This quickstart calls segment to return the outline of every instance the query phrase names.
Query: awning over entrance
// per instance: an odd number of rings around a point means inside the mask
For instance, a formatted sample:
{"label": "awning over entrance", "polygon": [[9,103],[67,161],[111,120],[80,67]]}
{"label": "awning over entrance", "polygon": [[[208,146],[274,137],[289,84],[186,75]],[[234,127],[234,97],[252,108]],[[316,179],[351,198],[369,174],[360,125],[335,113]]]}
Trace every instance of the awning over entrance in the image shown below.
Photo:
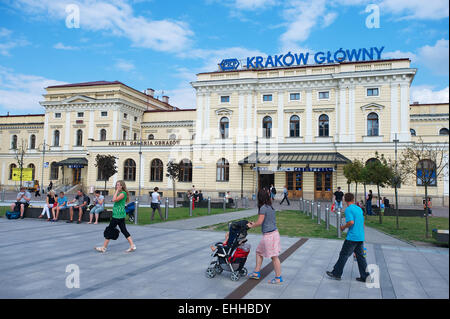
{"label": "awning over entrance", "polygon": [[81,168],[88,165],[88,160],[85,158],[68,158],[64,160],[57,163],[59,167],[60,166],[66,166],[70,168]]}
{"label": "awning over entrance", "polygon": [[[297,163],[304,164],[345,164],[351,161],[341,154],[337,152],[331,153],[276,153],[267,155],[267,154],[263,152],[258,154],[258,164],[269,164],[273,163],[282,164],[293,164]],[[256,153],[252,153],[252,154],[243,159],[244,160],[239,161],[239,165],[250,164],[256,164]]]}

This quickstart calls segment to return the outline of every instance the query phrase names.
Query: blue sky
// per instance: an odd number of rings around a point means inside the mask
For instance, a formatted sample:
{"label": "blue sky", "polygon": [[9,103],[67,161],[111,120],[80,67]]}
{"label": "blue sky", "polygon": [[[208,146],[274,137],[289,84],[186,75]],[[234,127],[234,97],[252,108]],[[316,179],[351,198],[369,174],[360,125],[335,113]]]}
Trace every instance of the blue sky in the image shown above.
{"label": "blue sky", "polygon": [[[171,103],[181,108],[195,108],[195,93],[190,84],[199,72],[214,71],[222,58],[236,58],[243,59],[257,55],[265,56],[291,52],[308,52],[385,46],[382,58],[410,58],[418,71],[411,88],[411,101],[427,102],[449,102],[449,7],[447,1],[435,0],[338,0],[334,1],[312,0],[204,0],[178,1],[164,0],[0,0],[0,114],[32,114],[45,112],[38,102],[43,100],[44,88],[49,85],[104,80],[118,80],[138,90],[153,88],[158,96],[169,95]],[[365,9],[373,3],[379,11],[379,27],[368,28],[366,22],[377,11]],[[74,8],[79,11],[79,20],[73,19]]]}

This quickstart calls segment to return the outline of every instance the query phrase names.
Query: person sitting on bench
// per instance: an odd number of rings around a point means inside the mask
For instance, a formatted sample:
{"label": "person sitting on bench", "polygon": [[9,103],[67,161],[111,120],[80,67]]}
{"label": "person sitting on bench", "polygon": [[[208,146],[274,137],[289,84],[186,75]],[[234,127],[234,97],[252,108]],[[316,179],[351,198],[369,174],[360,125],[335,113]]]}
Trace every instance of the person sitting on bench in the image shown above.
{"label": "person sitting on bench", "polygon": [[27,207],[28,207],[32,196],[31,195],[26,189],[23,185],[20,189],[20,191],[17,196],[16,201],[16,202],[11,205],[11,211],[15,211],[16,207],[20,209],[20,218],[23,219],[24,217],[24,212]]}
{"label": "person sitting on bench", "polygon": [[63,194],[65,193],[61,191],[58,198],[57,199],[57,206],[52,208],[53,221],[55,222],[58,221],[60,211],[66,209],[67,207],[67,201],[68,203],[67,197]]}
{"label": "person sitting on bench", "polygon": [[90,201],[88,196],[84,194],[82,190],[77,190],[77,195],[74,200],[70,201],[69,204],[72,204],[78,201],[78,204],[74,206],[70,206],[70,220],[66,222],[68,223],[72,223],[73,221],[73,212],[74,208],[79,211],[78,212],[78,219],[77,224],[80,224],[82,218],[83,212],[86,212],[88,206]]}

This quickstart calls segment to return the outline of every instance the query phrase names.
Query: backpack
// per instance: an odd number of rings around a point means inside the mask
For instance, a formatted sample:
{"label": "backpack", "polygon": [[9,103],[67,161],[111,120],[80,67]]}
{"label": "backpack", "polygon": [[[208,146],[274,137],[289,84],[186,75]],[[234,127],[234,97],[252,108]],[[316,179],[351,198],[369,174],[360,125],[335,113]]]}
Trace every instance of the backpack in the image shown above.
{"label": "backpack", "polygon": [[276,194],[276,189],[274,186],[272,189],[272,193],[275,194]]}
{"label": "backpack", "polygon": [[85,198],[83,198],[88,200],[86,200],[87,204],[86,206],[89,207],[90,203],[90,197],[86,195],[85,194]]}
{"label": "backpack", "polygon": [[20,216],[20,211],[12,211],[14,212],[7,211],[5,215],[7,218],[8,219],[18,219]]}

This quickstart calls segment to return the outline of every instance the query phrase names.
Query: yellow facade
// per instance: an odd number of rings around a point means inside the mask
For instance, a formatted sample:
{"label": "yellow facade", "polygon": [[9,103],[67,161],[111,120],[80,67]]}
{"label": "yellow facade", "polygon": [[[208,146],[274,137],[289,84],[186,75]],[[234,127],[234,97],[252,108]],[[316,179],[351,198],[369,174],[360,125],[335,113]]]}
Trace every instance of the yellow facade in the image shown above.
{"label": "yellow facade", "polygon": [[[391,60],[296,67],[279,69],[200,73],[192,84],[197,93],[196,109],[188,110],[177,109],[169,104],[166,96],[164,100],[155,99],[150,89],[142,93],[119,82],[94,82],[48,87],[41,104],[45,109],[45,115],[1,116],[0,137],[0,152],[1,184],[6,188],[16,188],[18,183],[8,178],[11,165],[15,163],[12,139],[15,134],[18,145],[23,140],[30,144],[31,135],[35,135],[35,148],[27,150],[25,165],[33,164],[35,168],[35,179],[44,180],[45,186],[51,179],[56,186],[80,184],[87,190],[104,187],[104,182],[98,179],[95,158],[97,154],[111,154],[117,157],[118,173],[108,181],[107,186],[111,191],[115,181],[126,178],[128,189],[146,195],[156,186],[168,197],[172,197],[172,183],[165,175],[165,168],[170,159],[177,162],[187,159],[192,165],[192,179],[176,183],[177,192],[185,192],[193,187],[216,199],[229,190],[233,196],[252,196],[258,185],[273,182],[280,195],[284,186],[300,176],[297,170],[301,170],[301,191],[291,192],[293,196],[302,196],[307,199],[328,200],[329,192],[317,192],[318,184],[325,183],[334,192],[338,185],[347,191],[346,179],[343,174],[343,162],[312,160],[308,162],[289,160],[289,155],[336,154],[351,160],[358,158],[365,161],[375,156],[375,150],[393,159],[395,136],[399,141],[398,152],[421,138],[427,142],[448,146],[448,104],[411,104],[409,100],[409,88],[417,70],[410,68],[408,59]],[[420,204],[424,190],[413,181],[400,189],[400,203],[405,204]],[[243,160],[256,152],[256,139],[259,154],[286,154],[286,162],[258,163],[261,175],[258,183],[255,163]],[[429,191],[435,205],[448,205],[448,175]],[[81,168],[70,166],[51,172],[51,165],[69,159],[81,159],[89,163]],[[162,181],[152,178],[151,162],[158,158],[163,165]],[[136,168],[130,180],[130,170],[124,167],[130,158]],[[385,187],[381,195],[392,198],[393,190]],[[265,118],[270,120],[270,133],[263,123]],[[220,168],[221,159],[226,159],[227,168]],[[358,194],[363,195],[363,185],[358,187]],[[375,185],[367,186],[376,193]],[[41,151],[45,140],[45,154]],[[353,183],[349,190],[356,191]],[[228,126],[220,126],[223,120]]]}

